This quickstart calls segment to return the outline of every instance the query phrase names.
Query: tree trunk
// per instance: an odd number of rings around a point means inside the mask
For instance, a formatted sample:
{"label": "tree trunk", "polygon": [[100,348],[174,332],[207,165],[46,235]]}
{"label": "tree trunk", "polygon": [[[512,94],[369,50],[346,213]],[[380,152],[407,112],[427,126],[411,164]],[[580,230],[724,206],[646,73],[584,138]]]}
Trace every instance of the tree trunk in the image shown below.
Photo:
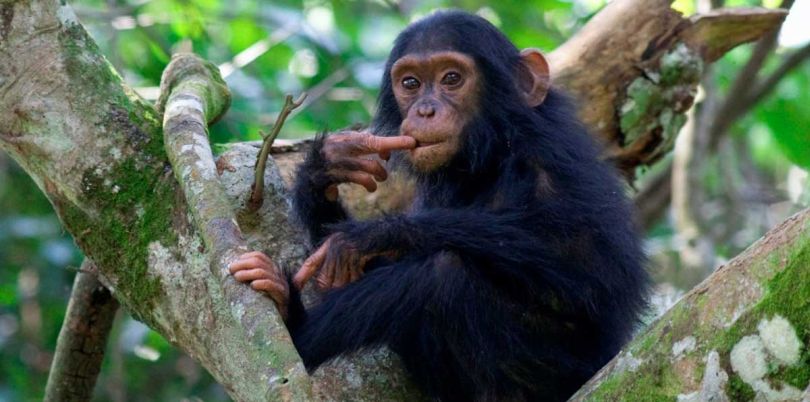
{"label": "tree trunk", "polygon": [[[270,300],[244,286],[239,286],[222,271],[225,256],[212,239],[238,229],[238,237],[248,248],[266,251],[281,267],[297,267],[307,252],[302,234],[289,223],[289,203],[279,170],[271,162],[265,177],[264,205],[254,213],[244,212],[258,149],[248,144],[236,145],[219,158],[216,166],[226,202],[179,186],[176,178],[210,171],[172,171],[182,165],[168,158],[165,150],[177,148],[164,142],[161,113],[135,95],[109,65],[68,7],[55,0],[13,0],[0,2],[0,145],[30,174],[52,202],[63,223],[87,257],[97,264],[99,279],[132,314],[203,364],[235,400],[412,400],[420,398],[390,355],[383,351],[339,359],[308,377]],[[681,19],[664,0],[616,0],[603,10],[578,35],[550,56],[560,84],[584,100],[583,114],[611,150],[609,156],[629,172],[638,164],[650,162],[667,150],[687,108],[704,61],[711,61],[736,44],[757,38],[784,18],[784,12],[771,10],[723,10],[704,16]],[[206,145],[193,141],[181,143],[204,151],[200,160],[207,163]],[[236,216],[238,227],[221,220],[200,217]],[[205,98],[200,103],[211,106],[221,101]],[[201,85],[218,85],[215,81],[202,81]],[[742,265],[734,268],[745,274],[747,267]],[[200,213],[210,207],[214,213]]]}

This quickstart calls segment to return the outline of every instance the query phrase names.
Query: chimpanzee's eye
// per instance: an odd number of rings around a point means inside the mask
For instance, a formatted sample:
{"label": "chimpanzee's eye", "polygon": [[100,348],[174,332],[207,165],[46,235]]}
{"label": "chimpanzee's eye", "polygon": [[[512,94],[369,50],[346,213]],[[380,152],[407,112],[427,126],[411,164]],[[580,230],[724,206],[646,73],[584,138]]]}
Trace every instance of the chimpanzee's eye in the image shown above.
{"label": "chimpanzee's eye", "polygon": [[410,90],[414,90],[419,88],[421,84],[420,83],[417,79],[411,76],[407,76],[409,77],[405,77],[402,81],[402,85],[405,89]]}
{"label": "chimpanzee's eye", "polygon": [[461,76],[459,73],[455,72],[447,72],[449,73],[445,74],[441,81],[442,86],[443,85],[450,86],[458,85],[461,81]]}

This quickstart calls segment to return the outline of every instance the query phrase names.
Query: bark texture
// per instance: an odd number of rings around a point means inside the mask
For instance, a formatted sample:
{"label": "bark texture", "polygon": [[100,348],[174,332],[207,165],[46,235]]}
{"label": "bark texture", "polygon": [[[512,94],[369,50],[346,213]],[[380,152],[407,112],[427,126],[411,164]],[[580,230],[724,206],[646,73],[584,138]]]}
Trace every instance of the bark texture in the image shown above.
{"label": "bark texture", "polygon": [[[221,183],[207,136],[207,126],[224,114],[230,102],[230,94],[215,65],[188,54],[175,55],[163,74],[161,86],[162,93],[157,106],[163,110],[163,128],[166,151],[197,230],[201,237],[210,261],[210,274],[220,282],[223,297],[233,319],[238,321],[252,344],[265,346],[254,350],[256,362],[265,362],[266,366],[256,367],[265,374],[261,379],[269,386],[268,394],[275,398],[302,400],[311,399],[308,377],[289,336],[282,325],[275,308],[266,298],[257,293],[247,293],[244,286],[234,281],[228,272],[228,263],[234,261],[239,254],[249,251],[247,242],[236,220],[236,213],[226,192]],[[249,208],[252,213],[259,208]]]}
{"label": "bark texture", "polygon": [[629,344],[573,397],[573,401],[657,400],[700,401],[800,401],[810,384],[810,210],[806,210],[788,219],[727,264],[717,270]]}
{"label": "bark texture", "polygon": [[676,135],[686,120],[684,114],[692,104],[703,67],[739,44],[755,40],[778,26],[788,13],[784,10],[752,9],[720,9],[686,18],[670,8],[670,0],[647,0],[625,1],[612,1],[573,37],[549,54],[554,82],[569,91],[581,102],[580,115],[606,146],[605,157],[614,162],[628,177],[632,177],[636,166],[653,163],[672,149]]}
{"label": "bark texture", "polygon": [[93,263],[86,259],[75,279],[65,318],[57,342],[57,346],[49,374],[44,400],[49,401],[87,401],[92,399],[93,391],[101,366],[108,338],[119,304],[106,287],[97,279]]}
{"label": "bark texture", "polygon": [[[265,202],[257,212],[244,211],[258,148],[242,144],[235,145],[213,165],[205,138],[205,123],[225,108],[221,83],[201,69],[191,69],[187,86],[179,89],[183,96],[172,101],[173,84],[164,80],[165,116],[135,95],[107,62],[67,5],[54,0],[7,0],[0,3],[0,146],[18,161],[49,197],[62,221],[85,254],[97,264],[99,279],[134,316],[141,320],[203,364],[235,400],[412,400],[420,398],[389,354],[383,351],[340,359],[309,377],[303,374],[299,359],[290,346],[289,338],[270,301],[224,275],[223,268],[236,249],[261,249],[287,270],[298,266],[307,252],[303,236],[289,223],[289,203],[278,167],[271,163],[265,176]],[[664,151],[669,140],[643,147],[634,145],[666,127],[674,136],[674,118],[686,108],[682,95],[694,90],[695,69],[733,44],[756,37],[770,24],[784,18],[784,12],[753,10],[720,15],[710,26],[745,25],[749,29],[726,30],[721,38],[692,33],[700,19],[681,19],[661,0],[615,0],[570,43],[551,54],[559,84],[584,97],[585,116],[595,116],[599,135],[618,149],[629,147],[637,151],[614,154],[627,168],[655,157],[618,157]],[[576,86],[591,81],[595,94]],[[645,93],[664,94],[647,100]],[[596,55],[613,55],[597,61]],[[636,60],[646,61],[639,70]]]}

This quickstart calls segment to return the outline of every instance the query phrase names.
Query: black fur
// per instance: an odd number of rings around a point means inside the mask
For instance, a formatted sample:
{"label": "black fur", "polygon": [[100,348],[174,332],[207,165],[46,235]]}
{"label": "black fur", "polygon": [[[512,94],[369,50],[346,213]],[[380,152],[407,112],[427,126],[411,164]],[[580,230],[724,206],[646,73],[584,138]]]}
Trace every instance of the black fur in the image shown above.
{"label": "black fur", "polygon": [[331,232],[342,232],[348,241],[367,253],[396,249],[405,257],[378,265],[358,281],[326,295],[320,304],[307,311],[295,300],[289,323],[297,348],[310,369],[342,353],[385,344],[400,355],[415,380],[429,395],[449,400],[564,400],[613,356],[630,336],[644,303],[649,281],[642,267],[643,256],[623,188],[612,169],[597,159],[597,150],[564,97],[552,89],[543,104],[533,110],[521,100],[515,80],[520,51],[502,34],[482,18],[460,12],[440,12],[411,25],[399,36],[386,66],[374,132],[396,135],[402,120],[393,95],[389,74],[392,63],[407,53],[452,49],[472,56],[485,79],[479,115],[465,130],[462,148],[446,168],[418,177],[417,201],[412,211],[368,221],[350,221],[338,204],[324,200],[319,142],[298,175],[295,200],[297,213],[316,241]]}
{"label": "black fur", "polygon": [[325,161],[320,152],[325,138],[322,134],[315,138],[310,150],[303,163],[298,169],[294,185],[293,202],[298,220],[306,229],[312,243],[316,244],[328,234],[327,225],[336,223],[347,219],[347,215],[339,203],[327,200],[324,195],[325,190],[332,183],[325,173]]}

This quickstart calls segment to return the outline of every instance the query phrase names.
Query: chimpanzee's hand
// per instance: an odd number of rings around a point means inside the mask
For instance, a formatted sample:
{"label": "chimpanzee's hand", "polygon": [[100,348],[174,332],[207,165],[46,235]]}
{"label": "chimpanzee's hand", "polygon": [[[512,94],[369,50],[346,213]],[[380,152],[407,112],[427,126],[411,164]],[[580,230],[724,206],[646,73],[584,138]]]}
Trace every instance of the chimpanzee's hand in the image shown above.
{"label": "chimpanzee's hand", "polygon": [[387,173],[384,167],[377,161],[362,158],[363,155],[378,154],[384,161],[389,159],[391,151],[396,150],[412,149],[416,147],[416,139],[406,136],[384,137],[361,132],[345,132],[329,136],[325,139],[321,154],[326,162],[326,173],[333,182],[325,191],[326,197],[331,201],[337,200],[338,196],[337,184],[350,182],[362,185],[370,192],[376,191],[377,185],[375,181],[384,181],[387,177]]}
{"label": "chimpanzee's hand", "polygon": [[230,264],[229,271],[237,281],[244,283],[249,283],[253,289],[266,294],[275,302],[282,316],[286,321],[289,301],[289,290],[287,280],[271,259],[262,252],[255,251],[247,253],[241,255],[238,260]]}
{"label": "chimpanzee's hand", "polygon": [[366,254],[356,248],[346,237],[343,233],[335,233],[330,236],[303,264],[292,280],[299,289],[317,273],[316,285],[319,290],[327,290],[341,287],[357,280],[362,276],[366,265],[376,254]]}

